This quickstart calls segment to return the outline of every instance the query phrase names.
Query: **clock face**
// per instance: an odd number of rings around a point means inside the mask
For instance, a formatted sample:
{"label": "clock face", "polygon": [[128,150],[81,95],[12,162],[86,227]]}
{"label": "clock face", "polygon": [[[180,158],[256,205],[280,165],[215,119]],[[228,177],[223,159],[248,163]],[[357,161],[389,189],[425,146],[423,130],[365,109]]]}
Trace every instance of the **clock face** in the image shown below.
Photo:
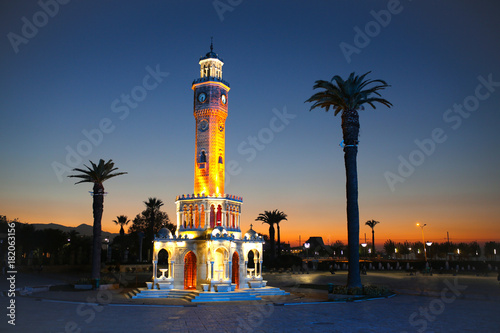
{"label": "clock face", "polygon": [[207,97],[205,93],[200,93],[198,96],[198,101],[202,103],[205,102]]}
{"label": "clock face", "polygon": [[208,121],[205,119],[204,119],[199,122],[198,130],[201,132],[205,132],[208,129],[209,125]]}
{"label": "clock face", "polygon": [[221,100],[224,105],[228,102],[227,101],[226,95],[223,94],[221,97]]}

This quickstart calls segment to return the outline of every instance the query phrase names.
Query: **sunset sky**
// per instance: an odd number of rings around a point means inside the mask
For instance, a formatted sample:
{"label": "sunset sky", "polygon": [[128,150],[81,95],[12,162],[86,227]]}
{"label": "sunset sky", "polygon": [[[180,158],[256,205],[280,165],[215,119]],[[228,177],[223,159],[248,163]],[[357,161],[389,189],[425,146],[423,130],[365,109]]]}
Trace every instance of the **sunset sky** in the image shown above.
{"label": "sunset sky", "polygon": [[[340,117],[319,109],[309,112],[310,104],[303,102],[312,95],[315,80],[371,71],[370,78],[384,79],[392,86],[382,93],[394,106],[360,111],[361,126],[358,159],[360,223],[360,239],[372,232],[363,222],[372,219],[382,222],[375,227],[377,241],[421,241],[421,231],[416,222],[425,223],[425,240],[444,242],[448,231],[451,241],[500,241],[500,130],[500,45],[498,41],[500,3],[492,1],[231,1],[110,1],[71,1],[66,4],[46,0],[32,1],[0,3],[0,71],[0,185],[0,215],[30,223],[92,224],[92,184],[75,185],[68,170],[93,161],[112,159],[125,175],[107,181],[102,229],[117,233],[120,228],[111,222],[120,214],[132,218],[143,210],[148,196],[163,199],[164,209],[175,223],[175,195],[193,193],[194,132],[192,81],[199,77],[198,58],[209,51],[211,35],[214,39],[214,51],[224,59],[223,78],[232,85],[228,97],[229,114],[226,124],[226,169],[231,160],[237,167],[226,178],[226,193],[243,196],[242,229],[247,230],[252,222],[257,231],[267,233],[266,226],[254,221],[261,211],[279,209],[288,214],[288,221],[281,223],[282,239],[295,246],[312,236],[322,236],[325,242],[346,241],[345,178]],[[279,131],[267,136],[276,116],[286,114]],[[146,90],[141,88],[150,72],[157,72]],[[258,149],[252,147],[252,137],[259,139]]]}

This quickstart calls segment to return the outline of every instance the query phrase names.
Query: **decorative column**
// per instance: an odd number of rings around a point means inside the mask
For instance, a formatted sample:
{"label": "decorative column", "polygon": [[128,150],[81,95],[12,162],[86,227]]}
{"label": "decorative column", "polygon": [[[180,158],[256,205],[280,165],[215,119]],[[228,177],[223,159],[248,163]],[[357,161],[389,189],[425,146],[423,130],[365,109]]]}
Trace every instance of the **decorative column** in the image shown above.
{"label": "decorative column", "polygon": [[221,207],[221,225],[225,228],[227,228],[227,221],[226,210]]}
{"label": "decorative column", "polygon": [[153,281],[156,282],[157,276],[157,265],[158,261],[157,260],[153,260]]}
{"label": "decorative column", "polygon": [[176,234],[178,234],[178,232],[180,228],[180,227],[182,224],[181,218],[182,214],[181,216],[182,213],[179,210],[177,213],[177,225]]}
{"label": "decorative column", "polygon": [[228,272],[229,270],[228,278],[231,282],[232,280],[232,261],[228,261]]}
{"label": "decorative column", "polygon": [[207,210],[205,210],[205,229],[211,228],[210,227],[210,208],[209,206]]}
{"label": "decorative column", "polygon": [[245,270],[245,277],[249,276],[248,275],[248,262],[249,261],[245,260],[245,266],[244,264]]}
{"label": "decorative column", "polygon": [[168,273],[170,278],[174,278],[174,272],[175,260],[171,260],[170,263],[170,267]]}
{"label": "decorative column", "polygon": [[254,277],[257,277],[257,270],[258,264],[257,266],[258,261],[255,257],[254,259]]}
{"label": "decorative column", "polygon": [[262,279],[262,266],[263,262],[261,259],[259,267],[259,274]]}
{"label": "decorative column", "polygon": [[214,278],[214,261],[210,261],[211,267],[211,271],[210,269],[211,275],[210,273],[211,277],[211,280],[215,279]]}

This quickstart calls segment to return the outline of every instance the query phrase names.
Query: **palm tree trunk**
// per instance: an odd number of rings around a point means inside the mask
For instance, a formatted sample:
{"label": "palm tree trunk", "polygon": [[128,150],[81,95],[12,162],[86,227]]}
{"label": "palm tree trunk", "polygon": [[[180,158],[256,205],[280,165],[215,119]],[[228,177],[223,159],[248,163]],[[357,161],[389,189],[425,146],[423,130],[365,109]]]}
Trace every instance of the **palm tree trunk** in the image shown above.
{"label": "palm tree trunk", "polygon": [[275,256],[275,233],[274,226],[271,224],[270,223],[269,231],[270,245],[271,259],[274,260]]}
{"label": "palm tree trunk", "polygon": [[280,227],[278,222],[277,224],[277,244],[278,252],[277,251],[278,258],[281,254],[281,249],[280,232]]}
{"label": "palm tree trunk", "polygon": [[92,259],[92,267],[91,278],[96,281],[96,286],[99,284],[101,267],[101,240],[102,236],[101,225],[103,210],[104,193],[104,189],[103,184],[95,183],[93,189],[93,216],[94,220],[93,227],[93,236]]}
{"label": "palm tree trunk", "polygon": [[375,245],[374,230],[372,227],[372,256],[375,256]]}
{"label": "palm tree trunk", "polygon": [[351,110],[342,112],[342,124],[344,143],[344,155],[346,174],[346,188],[347,210],[348,247],[348,263],[349,261],[347,286],[349,289],[363,286],[361,282],[359,262],[359,219],[358,196],[357,163],[357,149],[359,130],[359,114],[354,110]]}
{"label": "palm tree trunk", "polygon": [[150,219],[151,217],[149,228],[149,233],[151,240],[151,245],[150,252],[149,250],[150,256],[149,257],[151,261],[154,260],[154,232],[155,212],[154,207],[151,212],[151,214]]}

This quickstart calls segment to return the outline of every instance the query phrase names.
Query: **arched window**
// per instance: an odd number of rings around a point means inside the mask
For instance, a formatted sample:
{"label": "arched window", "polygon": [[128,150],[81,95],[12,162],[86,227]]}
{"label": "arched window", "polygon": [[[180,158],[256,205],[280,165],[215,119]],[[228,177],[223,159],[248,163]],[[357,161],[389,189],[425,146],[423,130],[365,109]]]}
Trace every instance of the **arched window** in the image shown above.
{"label": "arched window", "polygon": [[199,162],[202,163],[206,163],[206,155],[205,151],[202,151],[200,155],[200,157]]}
{"label": "arched window", "polygon": [[201,205],[200,220],[200,227],[203,228],[205,227],[205,214],[204,205]]}
{"label": "arched window", "polygon": [[211,205],[210,210],[210,228],[214,228],[215,226],[215,210],[214,205]]}
{"label": "arched window", "polygon": [[218,164],[219,162],[219,164],[223,164],[223,160],[222,156],[219,156]]}
{"label": "arched window", "polygon": [[219,204],[217,208],[216,221],[216,225],[219,226],[221,225],[222,215],[222,208]]}

